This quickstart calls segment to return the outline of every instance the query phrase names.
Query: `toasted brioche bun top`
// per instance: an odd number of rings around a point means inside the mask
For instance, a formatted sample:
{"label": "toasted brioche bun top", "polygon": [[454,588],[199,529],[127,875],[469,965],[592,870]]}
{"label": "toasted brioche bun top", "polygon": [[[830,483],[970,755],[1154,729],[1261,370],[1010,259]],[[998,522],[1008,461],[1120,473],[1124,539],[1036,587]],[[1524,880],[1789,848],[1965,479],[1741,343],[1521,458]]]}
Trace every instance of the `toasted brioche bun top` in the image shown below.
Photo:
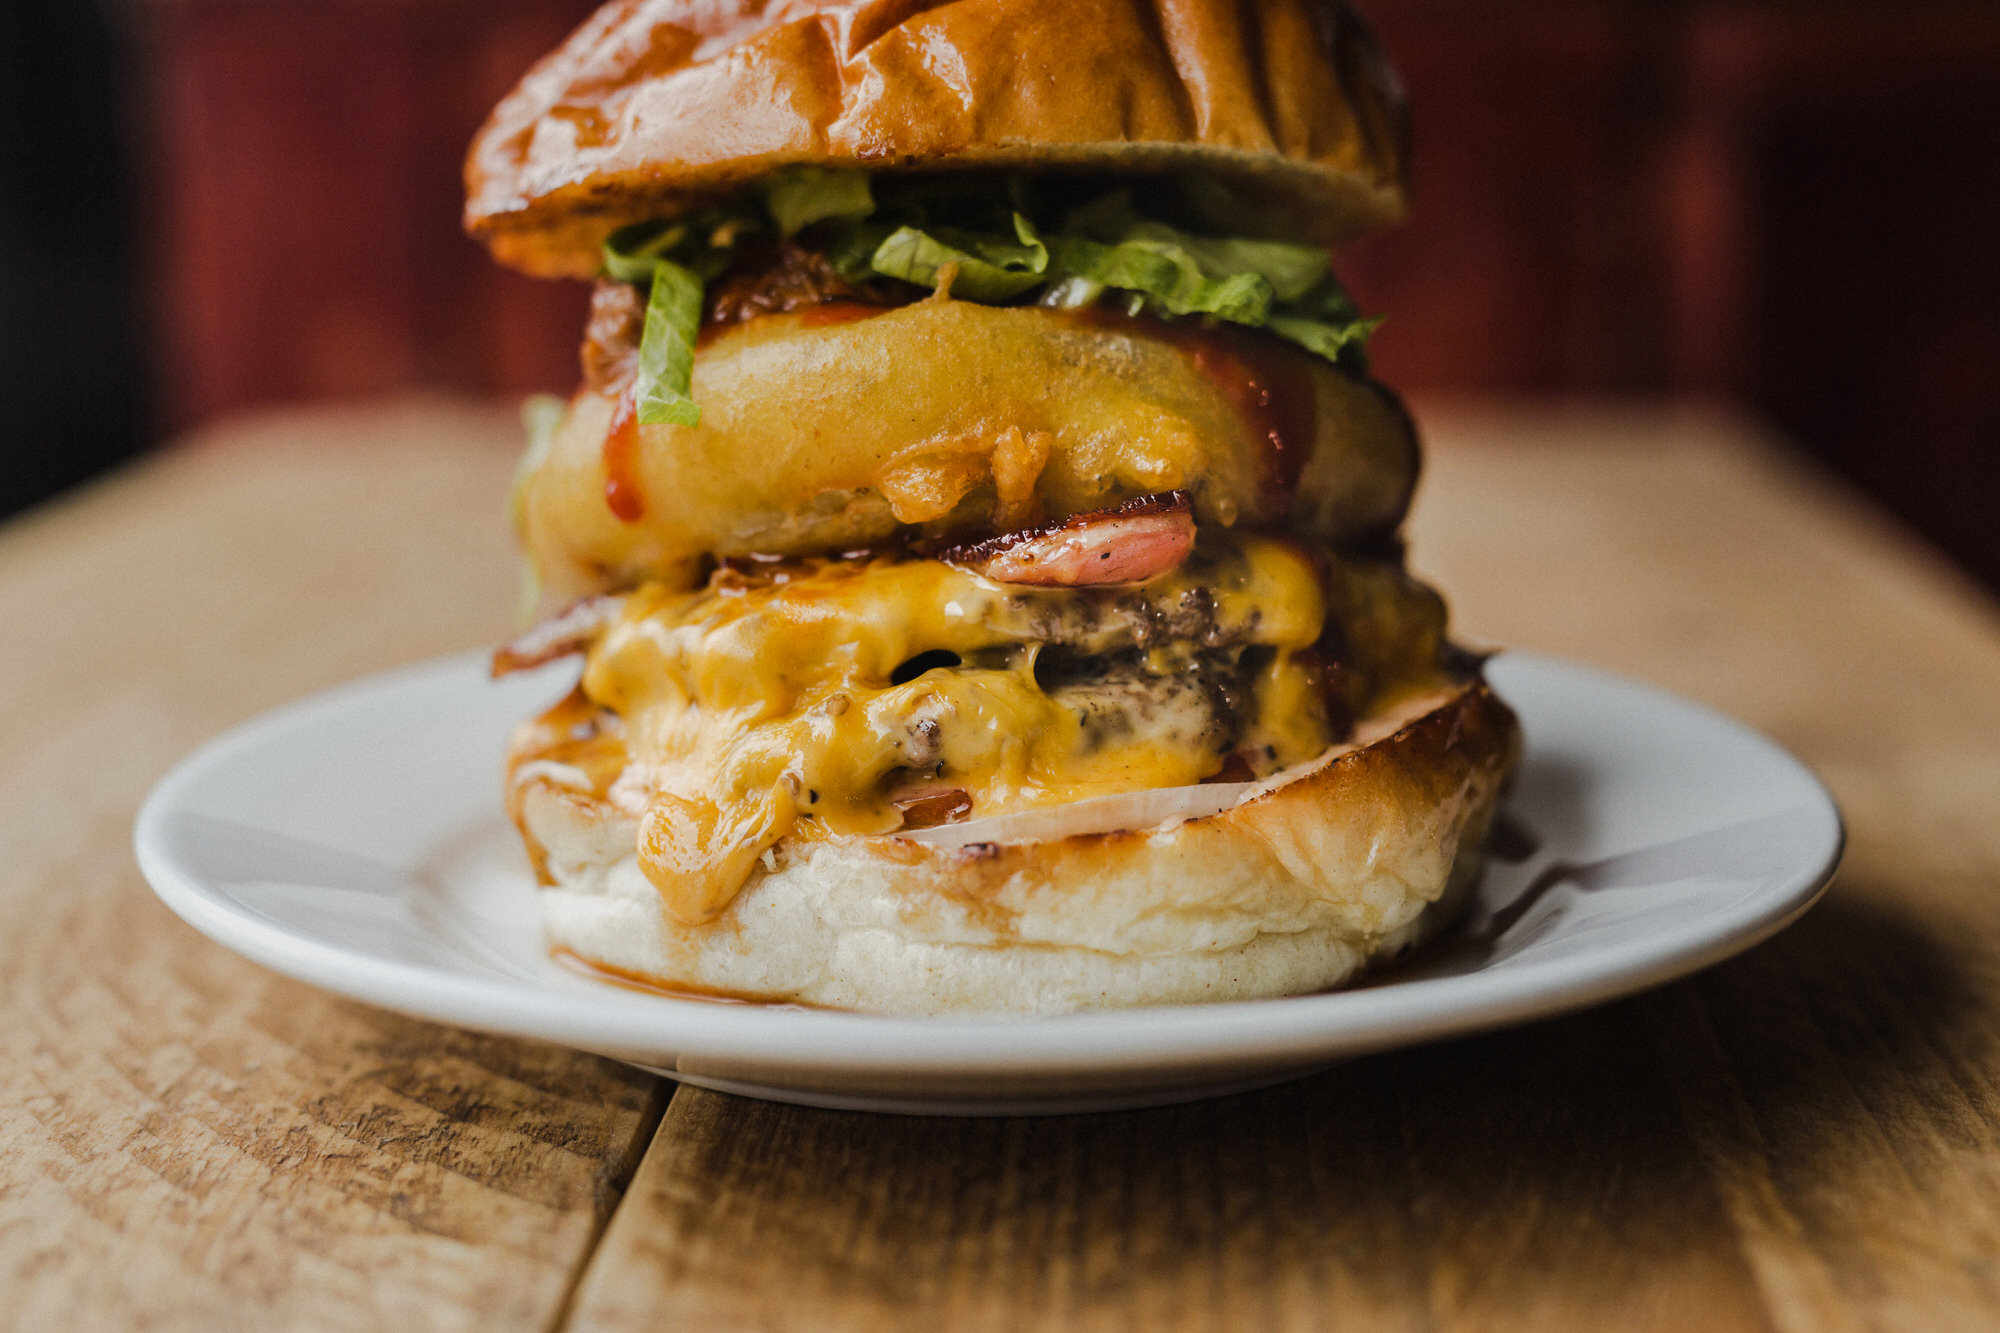
{"label": "toasted brioche bun top", "polygon": [[600,241],[619,225],[685,210],[781,167],[1082,169],[1126,173],[1200,169],[1231,181],[1310,237],[1332,245],[1401,216],[1405,189],[1404,108],[1397,81],[1359,20],[1335,0],[837,0],[613,0],[532,69],[489,117],[468,155],[466,225],[501,261],[537,275],[586,277],[598,271]]}

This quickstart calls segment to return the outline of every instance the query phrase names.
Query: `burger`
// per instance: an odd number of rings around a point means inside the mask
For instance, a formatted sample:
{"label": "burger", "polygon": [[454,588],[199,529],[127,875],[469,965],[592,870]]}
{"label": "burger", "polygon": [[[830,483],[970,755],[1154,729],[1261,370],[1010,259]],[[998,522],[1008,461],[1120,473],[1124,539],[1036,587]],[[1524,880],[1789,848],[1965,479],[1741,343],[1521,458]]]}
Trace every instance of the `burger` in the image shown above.
{"label": "burger", "polygon": [[580,657],[576,689],[511,739],[506,800],[534,865],[551,948],[601,972],[677,992],[906,1014],[1029,1013],[1288,995],[1334,987],[1433,934],[1465,900],[1519,745],[1517,722],[1447,635],[1443,602],[1406,572],[1398,533],[1419,469],[1411,420],[1367,369],[1372,328],[1331,271],[1331,248],[1401,214],[1405,190],[1404,114],[1397,84],[1361,23],[1332,0],[959,0],[946,4],[618,0],[532,69],[483,126],[469,156],[467,226],[503,264],[595,283],[575,395],[534,412],[513,506],[543,621],[495,654],[496,672]]}

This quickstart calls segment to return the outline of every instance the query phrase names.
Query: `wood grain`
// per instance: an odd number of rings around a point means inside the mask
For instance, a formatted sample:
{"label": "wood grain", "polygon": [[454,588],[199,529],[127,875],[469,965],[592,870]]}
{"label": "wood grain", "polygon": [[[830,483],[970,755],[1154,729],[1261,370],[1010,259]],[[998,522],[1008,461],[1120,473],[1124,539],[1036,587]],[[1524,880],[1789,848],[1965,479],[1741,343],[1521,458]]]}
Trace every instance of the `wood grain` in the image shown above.
{"label": "wood grain", "polygon": [[507,626],[513,564],[499,514],[515,433],[505,413],[437,402],[262,418],[0,531],[0,912],[0,1323],[24,1328],[1409,1329],[1971,1330],[2000,1324],[2000,628],[1992,604],[1868,508],[1725,415],[1432,407],[1433,461],[1413,531],[1415,562],[1449,589],[1468,638],[1560,652],[1649,678],[1737,713],[1791,745],[1829,778],[1851,821],[1850,858],[1826,903],[1775,941],[1687,982],[1570,1018],[1356,1062],[1294,1084],[1224,1101],[1124,1115],[1009,1121],[884,1119],[748,1102],[660,1084],[590,1057],[408,1021],[290,984],[206,944],[153,903],[129,862],[129,821],[143,791],[170,762],[216,729],[320,684],[492,638]]}
{"label": "wood grain", "polygon": [[682,1089],[582,1281],[569,1326],[575,1329],[1163,1329],[1974,1329],[2000,1324],[2000,700],[2000,623],[1991,604],[1900,531],[1727,416],[1649,412],[1505,412],[1433,409],[1433,462],[1413,532],[1414,562],[1448,588],[1469,638],[1559,652],[1657,681],[1732,711],[1783,740],[1827,776],[1851,821],[1849,862],[1825,904],[1777,940],[1689,981],[1575,1017],[1357,1062],[1287,1087],[1204,1105],[1112,1116],[1016,1121],[911,1121],[803,1110]]}
{"label": "wood grain", "polygon": [[249,422],[0,531],[0,902],[0,1291],[0,1325],[22,1328],[540,1329],[553,1322],[665,1099],[657,1082],[604,1060],[402,1019],[280,979],[200,939],[154,901],[130,860],[130,823],[142,793],[174,759],[218,729],[308,689],[402,661],[493,639],[510,623],[512,563],[500,513],[512,435],[505,415],[437,404]]}

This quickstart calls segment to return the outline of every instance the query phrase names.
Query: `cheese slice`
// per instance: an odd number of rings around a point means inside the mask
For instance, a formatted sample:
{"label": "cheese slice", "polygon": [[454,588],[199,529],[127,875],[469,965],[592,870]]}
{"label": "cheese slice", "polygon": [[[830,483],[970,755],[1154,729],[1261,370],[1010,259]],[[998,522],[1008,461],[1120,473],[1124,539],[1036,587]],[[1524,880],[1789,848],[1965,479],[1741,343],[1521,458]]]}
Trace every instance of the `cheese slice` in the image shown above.
{"label": "cheese slice", "polygon": [[[1213,543],[1177,571],[1138,587],[1088,590],[1012,588],[936,560],[818,561],[745,576],[725,572],[695,594],[642,586],[591,651],[581,685],[590,702],[621,717],[631,765],[619,785],[643,787],[639,861],[677,920],[698,924],[724,911],[764,851],[783,837],[891,833],[904,821],[897,801],[928,787],[964,791],[971,816],[995,815],[1122,792],[1195,783],[1216,774],[1239,735],[1256,737],[1265,769],[1303,761],[1335,739],[1310,648],[1321,639],[1326,613],[1319,569],[1296,545],[1246,535]],[[1141,703],[1106,721],[1089,694],[1044,681],[1036,666],[1050,653],[1084,662],[1115,653],[1135,680]],[[1205,723],[1193,680],[1209,664],[1254,652],[1228,735]]]}

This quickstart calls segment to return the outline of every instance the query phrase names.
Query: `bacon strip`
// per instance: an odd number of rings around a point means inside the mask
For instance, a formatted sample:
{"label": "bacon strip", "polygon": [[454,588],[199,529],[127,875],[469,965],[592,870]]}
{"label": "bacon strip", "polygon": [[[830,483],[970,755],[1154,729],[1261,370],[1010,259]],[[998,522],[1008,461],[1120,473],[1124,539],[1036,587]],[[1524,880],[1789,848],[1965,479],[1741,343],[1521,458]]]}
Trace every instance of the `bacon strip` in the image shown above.
{"label": "bacon strip", "polygon": [[1069,587],[1144,581],[1180,566],[1192,549],[1195,529],[1189,492],[1175,491],[1137,498],[1112,508],[1077,515],[1059,524],[1015,532],[974,545],[955,548],[943,553],[941,559],[973,570],[1002,583]]}
{"label": "bacon strip", "polygon": [[615,620],[622,609],[624,598],[616,596],[599,595],[580,599],[555,616],[536,625],[507,644],[495,649],[491,662],[491,673],[494,679],[516,671],[530,669],[565,656],[585,651],[601,632]]}
{"label": "bacon strip", "polygon": [[785,240],[774,248],[749,242],[731,271],[709,287],[705,322],[711,326],[727,326],[765,315],[835,303],[866,304],[878,307],[889,304],[871,288],[857,285],[840,277],[825,254]]}

